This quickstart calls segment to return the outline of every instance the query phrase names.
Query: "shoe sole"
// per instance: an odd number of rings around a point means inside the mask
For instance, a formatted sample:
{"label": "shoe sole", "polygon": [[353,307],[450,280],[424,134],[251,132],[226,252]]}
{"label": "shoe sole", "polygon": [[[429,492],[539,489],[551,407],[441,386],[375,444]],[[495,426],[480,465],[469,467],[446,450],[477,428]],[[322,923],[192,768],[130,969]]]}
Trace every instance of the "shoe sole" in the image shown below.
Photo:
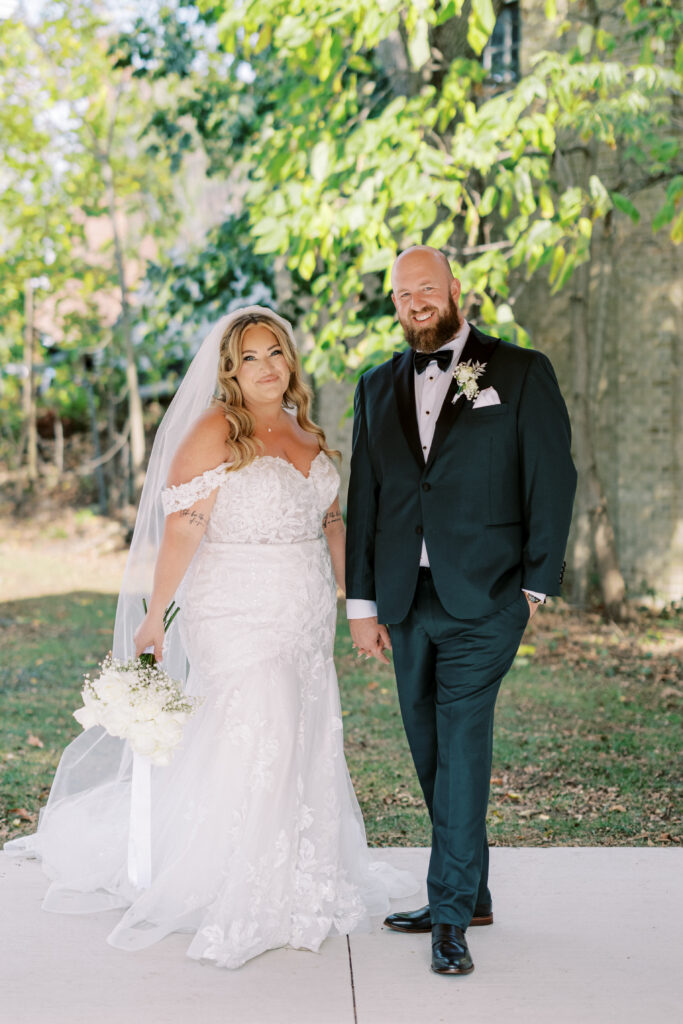
{"label": "shoe sole", "polygon": [[466,975],[472,973],[474,969],[474,964],[470,967],[465,969],[437,969],[432,966],[431,969],[432,973],[443,975]]}
{"label": "shoe sole", "polygon": [[422,927],[404,927],[385,921],[383,922],[386,927],[399,933],[410,934],[425,934],[431,932],[431,925]]}
{"label": "shoe sole", "polygon": [[[421,927],[403,927],[389,922],[385,920],[383,923],[385,927],[400,933],[409,934],[425,934],[431,932],[431,926]],[[483,926],[492,925],[494,920],[492,913],[484,917],[473,918],[470,923],[470,927]]]}

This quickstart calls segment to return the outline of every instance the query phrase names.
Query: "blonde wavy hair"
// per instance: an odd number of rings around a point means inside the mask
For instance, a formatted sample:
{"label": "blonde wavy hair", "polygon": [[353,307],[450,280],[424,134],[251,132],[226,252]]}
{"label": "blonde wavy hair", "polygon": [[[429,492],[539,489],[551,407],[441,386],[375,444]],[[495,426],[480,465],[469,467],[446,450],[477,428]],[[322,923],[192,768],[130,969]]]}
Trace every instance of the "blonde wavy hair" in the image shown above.
{"label": "blonde wavy hair", "polygon": [[232,464],[225,468],[232,471],[244,468],[263,453],[264,443],[254,437],[255,419],[245,406],[242,392],[236,378],[242,364],[242,343],[246,330],[255,325],[262,325],[272,332],[282,349],[290,374],[289,383],[283,397],[282,407],[289,411],[296,410],[296,418],[299,425],[318,439],[321,450],[331,457],[342,457],[339,451],[328,448],[324,432],[310,417],[312,391],[302,378],[302,372],[291,323],[266,307],[251,306],[236,312],[221,338],[217,379],[217,392],[213,404],[222,407],[229,430],[227,442],[231,452]]}

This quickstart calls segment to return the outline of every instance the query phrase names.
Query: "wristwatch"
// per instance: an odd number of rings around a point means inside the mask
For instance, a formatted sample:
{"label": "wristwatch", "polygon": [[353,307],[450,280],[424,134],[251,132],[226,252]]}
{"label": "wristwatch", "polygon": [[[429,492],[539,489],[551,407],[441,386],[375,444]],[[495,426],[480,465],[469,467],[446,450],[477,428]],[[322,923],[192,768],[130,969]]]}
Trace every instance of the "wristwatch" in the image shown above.
{"label": "wristwatch", "polygon": [[534,604],[544,603],[543,599],[535,595],[525,591],[525,595],[530,602]]}

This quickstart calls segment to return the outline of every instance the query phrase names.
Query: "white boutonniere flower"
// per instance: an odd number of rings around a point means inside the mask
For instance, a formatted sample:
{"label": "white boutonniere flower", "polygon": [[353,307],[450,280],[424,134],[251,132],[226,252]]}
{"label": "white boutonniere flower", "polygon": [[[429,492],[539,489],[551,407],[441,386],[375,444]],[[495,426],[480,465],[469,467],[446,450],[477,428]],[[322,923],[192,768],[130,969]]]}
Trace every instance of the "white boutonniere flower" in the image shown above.
{"label": "white boutonniere flower", "polygon": [[453,404],[457,401],[461,394],[464,394],[467,400],[471,401],[475,399],[479,393],[479,386],[477,382],[478,378],[482,376],[486,368],[486,363],[473,362],[469,360],[465,363],[459,363],[454,370],[453,375],[458,386],[458,389],[453,399]]}

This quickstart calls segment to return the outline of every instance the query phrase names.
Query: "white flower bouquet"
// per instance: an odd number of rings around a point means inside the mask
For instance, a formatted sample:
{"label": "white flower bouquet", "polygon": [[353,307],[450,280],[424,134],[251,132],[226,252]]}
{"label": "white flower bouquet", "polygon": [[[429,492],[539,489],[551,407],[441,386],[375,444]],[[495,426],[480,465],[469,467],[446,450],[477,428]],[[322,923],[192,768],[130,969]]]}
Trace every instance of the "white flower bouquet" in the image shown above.
{"label": "white flower bouquet", "polygon": [[[148,758],[153,764],[164,766],[170,763],[175,749],[182,739],[184,725],[201,704],[201,699],[188,697],[184,694],[180,683],[169,676],[154,660],[154,656],[145,653],[138,658],[122,662],[109,655],[100,665],[100,673],[94,680],[87,674],[82,691],[83,706],[74,712],[74,717],[85,730],[99,724],[111,735],[128,740],[134,752]],[[167,621],[169,609],[164,624],[169,626],[173,616]]]}

